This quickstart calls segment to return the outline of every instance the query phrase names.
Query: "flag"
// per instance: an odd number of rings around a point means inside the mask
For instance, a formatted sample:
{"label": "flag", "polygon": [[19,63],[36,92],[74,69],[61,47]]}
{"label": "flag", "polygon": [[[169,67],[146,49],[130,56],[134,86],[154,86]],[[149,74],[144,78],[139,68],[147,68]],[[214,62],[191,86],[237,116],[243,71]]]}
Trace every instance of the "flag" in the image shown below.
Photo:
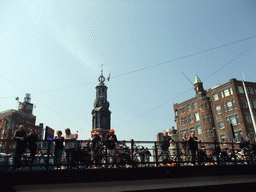
{"label": "flag", "polygon": [[108,75],[107,79],[109,82],[110,78],[111,73],[109,73],[109,77]]}

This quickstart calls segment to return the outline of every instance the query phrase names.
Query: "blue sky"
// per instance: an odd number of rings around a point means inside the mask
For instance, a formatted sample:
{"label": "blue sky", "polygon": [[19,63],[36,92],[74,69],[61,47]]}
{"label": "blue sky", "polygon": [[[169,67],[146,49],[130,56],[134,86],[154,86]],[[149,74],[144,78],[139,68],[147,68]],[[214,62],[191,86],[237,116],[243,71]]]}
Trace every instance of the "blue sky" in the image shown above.
{"label": "blue sky", "polygon": [[27,93],[31,93],[31,102],[35,104],[34,113],[37,117],[37,124],[42,123],[57,130],[63,130],[68,127],[74,132],[79,130],[79,139],[88,139],[92,128],[92,118],[91,113],[96,94],[95,89],[98,83],[97,79],[100,75],[100,65],[104,64],[103,69],[105,78],[111,72],[111,80],[107,82],[111,116],[111,126],[116,132],[118,139],[127,140],[131,139],[152,141],[156,140],[157,133],[175,126],[173,107],[173,103],[180,103],[194,96],[193,87],[182,73],[186,75],[193,83],[196,73],[203,82],[205,90],[226,82],[232,78],[243,79],[242,72],[244,72],[246,80],[255,82],[256,76],[256,0],[192,0],[188,1],[180,0],[115,0],[103,1],[76,0],[61,1],[1,0],[0,6],[0,111],[18,108],[14,97],[20,97],[21,102]]}

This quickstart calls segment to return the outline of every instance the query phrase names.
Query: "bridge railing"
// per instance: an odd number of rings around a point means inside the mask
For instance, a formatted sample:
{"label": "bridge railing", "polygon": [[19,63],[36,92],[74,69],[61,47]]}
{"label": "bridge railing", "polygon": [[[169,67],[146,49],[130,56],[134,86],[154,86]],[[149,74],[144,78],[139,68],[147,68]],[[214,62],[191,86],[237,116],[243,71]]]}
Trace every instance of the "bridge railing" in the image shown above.
{"label": "bridge railing", "polygon": [[[71,154],[69,159],[67,159],[67,154],[64,147],[58,162],[54,151],[55,147],[55,142],[50,140],[44,140],[37,143],[38,152],[35,156],[35,158],[31,164],[31,153],[27,148],[20,158],[15,156],[16,144],[14,140],[0,140],[0,169],[5,171],[10,170],[37,170],[60,169],[82,169],[105,168],[125,168],[148,167],[175,166],[182,166],[199,165],[203,166],[208,165],[227,165],[256,164],[256,159],[253,149],[253,144],[248,144],[246,148],[240,149],[239,147],[239,143],[216,143],[218,142],[210,143],[202,142],[197,144],[195,162],[192,161],[191,151],[187,143],[179,142],[172,142],[167,151],[161,151],[162,142],[152,141],[118,141],[114,151],[109,150],[103,141],[101,143],[103,147],[93,153],[90,149],[91,141],[85,140],[78,140],[74,142],[74,148],[70,152]],[[17,162],[19,163],[17,167]]]}

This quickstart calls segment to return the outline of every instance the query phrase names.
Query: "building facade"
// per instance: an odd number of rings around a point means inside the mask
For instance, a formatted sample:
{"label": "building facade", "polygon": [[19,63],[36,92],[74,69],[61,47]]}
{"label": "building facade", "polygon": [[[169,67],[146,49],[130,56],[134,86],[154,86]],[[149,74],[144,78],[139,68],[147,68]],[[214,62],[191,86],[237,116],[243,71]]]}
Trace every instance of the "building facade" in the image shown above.
{"label": "building facade", "polygon": [[23,125],[26,131],[29,132],[29,130],[33,128],[35,129],[37,134],[38,134],[39,139],[43,139],[43,126],[42,122],[40,125],[35,125],[36,120],[36,116],[33,115],[33,104],[29,101],[31,100],[30,95],[31,94],[26,94],[26,97],[24,98],[24,102],[20,102],[19,105],[19,109],[17,110],[12,109],[1,112],[0,113],[0,152],[8,153],[12,152],[15,147],[15,143],[12,139],[13,136],[16,130],[18,129],[19,125]]}
{"label": "building facade", "polygon": [[94,108],[92,111],[92,133],[95,131],[99,132],[99,134],[103,136],[104,140],[106,137],[107,133],[109,133],[111,126],[111,117],[110,119],[111,112],[109,109],[109,103],[107,100],[107,91],[108,87],[104,84],[105,80],[105,76],[104,78],[103,73],[101,70],[101,76],[98,78],[99,84],[95,87],[96,91],[96,98],[94,102]]}
{"label": "building facade", "polygon": [[[252,119],[249,110],[249,106],[246,97],[243,85],[243,81],[239,81],[235,79],[230,79],[230,81],[224,84],[216,86],[207,90],[204,90],[202,82],[197,75],[194,83],[195,97],[181,103],[177,103],[173,105],[175,113],[175,119],[180,140],[185,132],[187,136],[190,136],[191,132],[195,132],[195,134],[202,142],[213,142],[217,141],[220,142],[224,141],[229,142],[233,141],[238,142],[243,138],[247,139],[255,136],[255,130],[253,126]],[[244,82],[247,90],[254,118],[255,118],[256,108],[256,83],[252,82]],[[234,131],[235,138],[232,136]]]}

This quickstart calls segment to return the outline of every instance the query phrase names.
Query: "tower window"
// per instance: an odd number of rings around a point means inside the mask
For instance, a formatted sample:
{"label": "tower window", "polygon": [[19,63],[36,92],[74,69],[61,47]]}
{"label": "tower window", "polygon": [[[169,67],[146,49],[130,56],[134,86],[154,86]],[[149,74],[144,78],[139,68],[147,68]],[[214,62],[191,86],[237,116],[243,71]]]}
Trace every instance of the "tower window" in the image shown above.
{"label": "tower window", "polygon": [[203,115],[203,122],[206,123],[207,121],[206,115]]}
{"label": "tower window", "polygon": [[215,101],[219,100],[218,93],[214,93],[213,96],[213,101]]}
{"label": "tower window", "polygon": [[197,132],[198,134],[202,134],[201,125],[197,126]]}
{"label": "tower window", "polygon": [[193,118],[191,114],[189,117],[189,122],[192,123],[193,123]]}
{"label": "tower window", "polygon": [[187,110],[190,111],[191,111],[191,105],[189,103],[187,106]]}
{"label": "tower window", "polygon": [[225,128],[224,123],[223,121],[219,122],[218,123],[218,127],[221,129]]}
{"label": "tower window", "polygon": [[198,111],[196,114],[195,112],[195,120],[197,121],[201,120],[200,119]]}
{"label": "tower window", "polygon": [[241,99],[243,108],[248,108],[248,105],[246,100],[245,99]]}
{"label": "tower window", "polygon": [[234,109],[236,109],[236,104],[234,99],[232,100]]}
{"label": "tower window", "polygon": [[229,90],[230,89],[225,89],[224,92],[224,96],[226,97],[230,95]]}
{"label": "tower window", "polygon": [[211,122],[211,118],[209,114],[207,114],[207,121],[210,122]]}
{"label": "tower window", "polygon": [[194,101],[193,106],[194,109],[197,108],[197,102],[195,102]]}
{"label": "tower window", "polygon": [[254,88],[250,87],[247,89],[249,90],[249,94],[254,94],[253,89]]}
{"label": "tower window", "polygon": [[228,111],[234,110],[233,109],[232,102],[230,101],[228,101],[227,104]]}
{"label": "tower window", "polygon": [[243,87],[242,86],[238,86],[238,89],[239,93],[244,93]]}
{"label": "tower window", "polygon": [[233,91],[231,87],[229,89],[231,95],[233,95]]}
{"label": "tower window", "polygon": [[216,109],[216,114],[218,114],[216,115],[221,114],[221,109],[220,105],[218,105],[214,108]]}
{"label": "tower window", "polygon": [[226,113],[227,111],[227,109],[225,101],[223,104],[224,110]]}
{"label": "tower window", "polygon": [[224,98],[224,94],[222,90],[221,93],[221,97]]}

